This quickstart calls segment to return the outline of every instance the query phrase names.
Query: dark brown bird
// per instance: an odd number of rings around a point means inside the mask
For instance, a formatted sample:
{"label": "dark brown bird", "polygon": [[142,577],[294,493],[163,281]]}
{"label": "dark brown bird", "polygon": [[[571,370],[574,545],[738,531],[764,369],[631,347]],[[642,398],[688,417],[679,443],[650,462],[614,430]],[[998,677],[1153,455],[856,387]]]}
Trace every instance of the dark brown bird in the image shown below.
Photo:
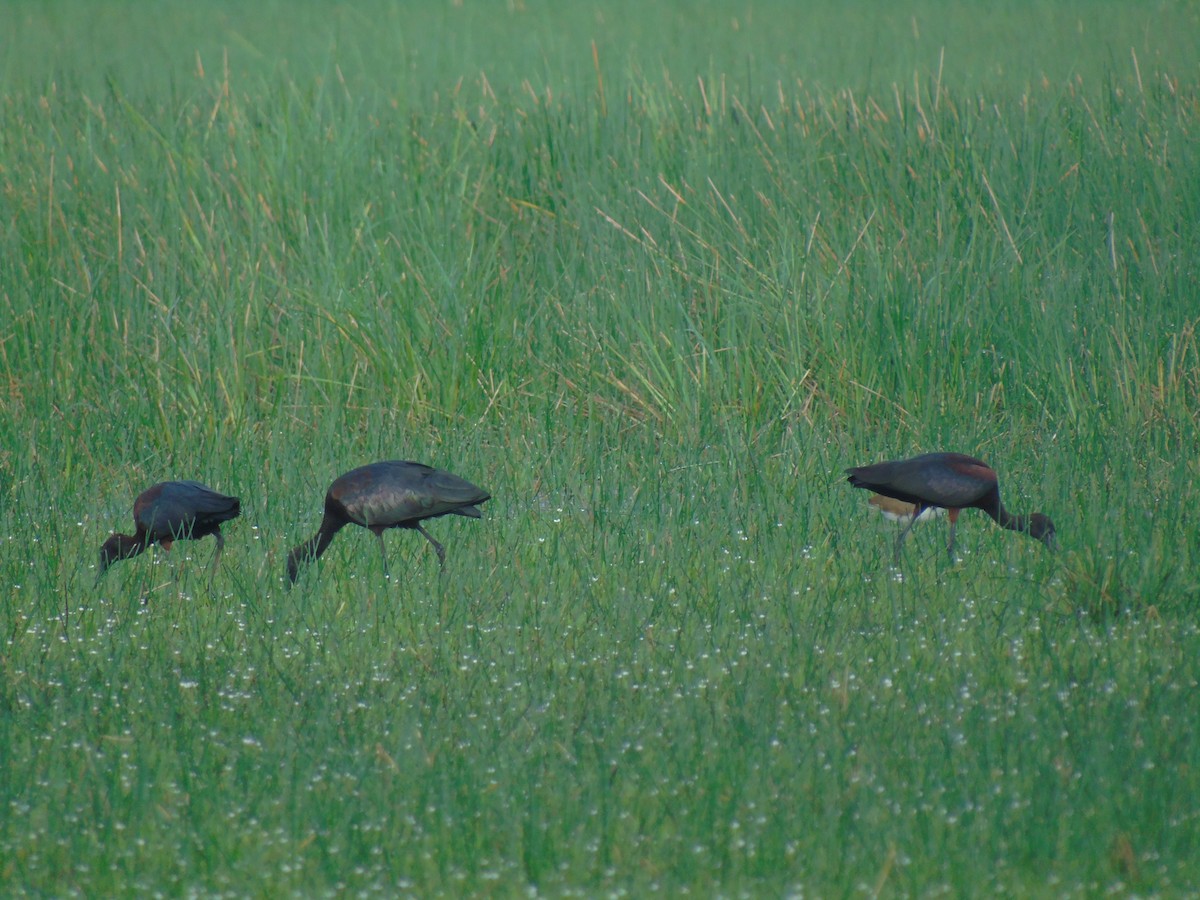
{"label": "dark brown bird", "polygon": [[432,544],[443,567],[445,562],[445,548],[429,534],[421,524],[423,520],[448,515],[481,518],[477,505],[491,498],[486,491],[450,473],[412,461],[381,461],[357,468],[341,476],[332,483],[326,494],[323,519],[316,534],[290,552],[287,562],[288,585],[295,583],[300,565],[314,561],[322,555],[338,530],[351,523],[366,527],[378,537],[386,577],[390,577],[382,532],[392,527],[417,530]]}
{"label": "dark brown bird", "polygon": [[100,548],[97,581],[114,562],[138,555],[155,543],[169,551],[174,540],[191,539],[196,540],[211,534],[215,537],[216,547],[210,567],[210,587],[223,547],[220,524],[240,516],[240,499],[221,494],[196,481],[171,481],[156,484],[137,496],[133,509],[136,531],[133,536],[113,533]]}
{"label": "dark brown bird", "polygon": [[897,539],[895,553],[898,558],[904,537],[925,510],[940,508],[947,509],[950,523],[948,550],[953,557],[957,517],[963,508],[980,508],[1004,528],[1024,533],[1044,543],[1052,550],[1056,547],[1055,526],[1047,516],[1037,512],[1027,516],[1010,514],[1001,503],[996,472],[980,459],[957,453],[939,452],[925,454],[902,460],[888,461],[846,470],[851,485],[912,505],[914,515]]}

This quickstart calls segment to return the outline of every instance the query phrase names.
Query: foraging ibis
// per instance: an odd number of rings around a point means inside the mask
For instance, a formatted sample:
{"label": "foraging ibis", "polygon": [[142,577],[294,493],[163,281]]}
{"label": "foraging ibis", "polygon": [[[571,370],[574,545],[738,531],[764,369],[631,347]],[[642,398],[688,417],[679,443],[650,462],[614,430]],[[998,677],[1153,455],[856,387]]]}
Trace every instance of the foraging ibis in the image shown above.
{"label": "foraging ibis", "polygon": [[346,473],[333,482],[326,493],[323,518],[316,535],[292,549],[287,560],[288,585],[295,582],[301,565],[314,561],[322,555],[340,528],[352,523],[369,529],[377,536],[383,560],[385,577],[389,577],[383,531],[393,528],[413,529],[420,532],[433,546],[443,567],[445,562],[445,548],[429,534],[421,524],[423,520],[448,515],[481,518],[477,505],[491,499],[488,492],[448,472],[412,461],[382,461],[363,466]]}
{"label": "foraging ibis", "polygon": [[134,535],[113,533],[100,548],[97,581],[114,562],[138,555],[155,543],[169,551],[174,540],[189,539],[197,540],[211,534],[215,537],[216,547],[210,567],[210,587],[224,544],[219,525],[240,516],[240,498],[221,494],[196,481],[171,481],[155,484],[137,497],[133,508],[136,531]]}
{"label": "foraging ibis", "polygon": [[1041,513],[1014,515],[1008,512],[1001,503],[996,472],[980,459],[959,453],[935,452],[902,459],[846,469],[849,484],[904,503],[912,504],[915,515],[898,537],[895,550],[897,558],[904,539],[914,523],[927,509],[940,508],[947,509],[950,525],[948,549],[953,557],[957,518],[963,508],[976,508],[984,511],[1003,528],[1024,533],[1042,542],[1052,550],[1056,548],[1056,533],[1051,519]]}

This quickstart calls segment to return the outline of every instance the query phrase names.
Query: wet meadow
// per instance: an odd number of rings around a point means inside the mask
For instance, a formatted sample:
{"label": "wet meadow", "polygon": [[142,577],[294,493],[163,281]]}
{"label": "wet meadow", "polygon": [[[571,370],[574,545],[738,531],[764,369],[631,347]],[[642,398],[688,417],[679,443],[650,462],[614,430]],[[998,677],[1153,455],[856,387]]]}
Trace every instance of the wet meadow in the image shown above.
{"label": "wet meadow", "polygon": [[[37,896],[1180,896],[1200,889],[1200,9],[1184,2],[841,3],[551,4],[543,0],[256,4],[55,0],[0,10],[0,856],[0,893]],[[425,524],[448,551],[445,572],[420,534],[389,532],[390,582],[370,533],[349,527],[290,591],[283,582],[287,551],[317,530],[325,489],[338,474],[377,459],[413,459],[449,470],[491,491],[480,521],[448,516]],[[944,519],[917,525],[893,566],[895,528],[845,482],[844,467],[931,450],[967,451],[996,467],[1008,508],[1054,516],[1058,552],[965,511],[950,559]],[[118,563],[96,584],[97,549],[113,530],[130,531],[133,497],[162,479],[196,479],[243,500],[210,591],[211,538]]]}

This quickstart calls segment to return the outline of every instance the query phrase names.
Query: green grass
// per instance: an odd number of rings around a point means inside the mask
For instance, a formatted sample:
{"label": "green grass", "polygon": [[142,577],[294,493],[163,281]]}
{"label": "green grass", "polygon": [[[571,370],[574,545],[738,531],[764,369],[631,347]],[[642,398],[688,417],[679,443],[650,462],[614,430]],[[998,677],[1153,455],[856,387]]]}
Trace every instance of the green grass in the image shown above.
{"label": "green grass", "polygon": [[[87,3],[59,1],[0,12],[0,433],[0,885],[6,894],[451,895],[1182,895],[1200,890],[1199,456],[1200,60],[1194,4],[867,4],[797,12],[792,4],[612,4],[566,11],[542,2],[398,4]],[[281,582],[286,551],[316,530],[327,483],[354,465],[406,457],[445,467],[493,491],[483,519],[432,522],[449,555],[445,574],[419,535],[386,536],[397,584],[386,585],[372,536],[350,528],[290,593]],[[1062,548],[1057,555],[967,512],[952,563],[942,521],[913,530],[900,572],[888,567],[894,533],[842,479],[844,466],[938,448],[978,453],[998,468],[1009,508],[1053,515]],[[244,499],[211,594],[205,588],[211,541],[120,563],[94,588],[96,551],[112,529],[128,530],[133,496],[164,478],[195,478]]]}

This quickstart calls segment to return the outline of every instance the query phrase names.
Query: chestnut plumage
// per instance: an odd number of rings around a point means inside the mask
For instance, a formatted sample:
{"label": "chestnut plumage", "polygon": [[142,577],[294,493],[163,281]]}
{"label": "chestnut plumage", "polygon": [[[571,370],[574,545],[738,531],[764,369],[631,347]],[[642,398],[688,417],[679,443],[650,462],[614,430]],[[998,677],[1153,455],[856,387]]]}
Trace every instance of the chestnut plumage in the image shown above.
{"label": "chestnut plumage", "polygon": [[914,515],[897,539],[895,551],[898,557],[904,539],[914,523],[927,509],[942,508],[947,510],[950,524],[948,550],[953,555],[957,518],[963,508],[976,508],[984,511],[1003,528],[1020,532],[1040,541],[1053,550],[1056,546],[1055,528],[1050,518],[1041,513],[1015,515],[1008,512],[1001,502],[996,471],[981,460],[961,453],[935,452],[909,458],[846,469],[850,485],[912,505]]}
{"label": "chestnut plumage", "polygon": [[211,534],[215,537],[216,547],[210,567],[210,585],[223,548],[223,539],[219,525],[240,516],[240,498],[222,494],[196,481],[170,481],[156,484],[137,496],[133,508],[136,531],[134,535],[113,533],[100,548],[97,581],[114,562],[138,555],[155,543],[169,551],[174,540],[190,539],[197,540]]}

